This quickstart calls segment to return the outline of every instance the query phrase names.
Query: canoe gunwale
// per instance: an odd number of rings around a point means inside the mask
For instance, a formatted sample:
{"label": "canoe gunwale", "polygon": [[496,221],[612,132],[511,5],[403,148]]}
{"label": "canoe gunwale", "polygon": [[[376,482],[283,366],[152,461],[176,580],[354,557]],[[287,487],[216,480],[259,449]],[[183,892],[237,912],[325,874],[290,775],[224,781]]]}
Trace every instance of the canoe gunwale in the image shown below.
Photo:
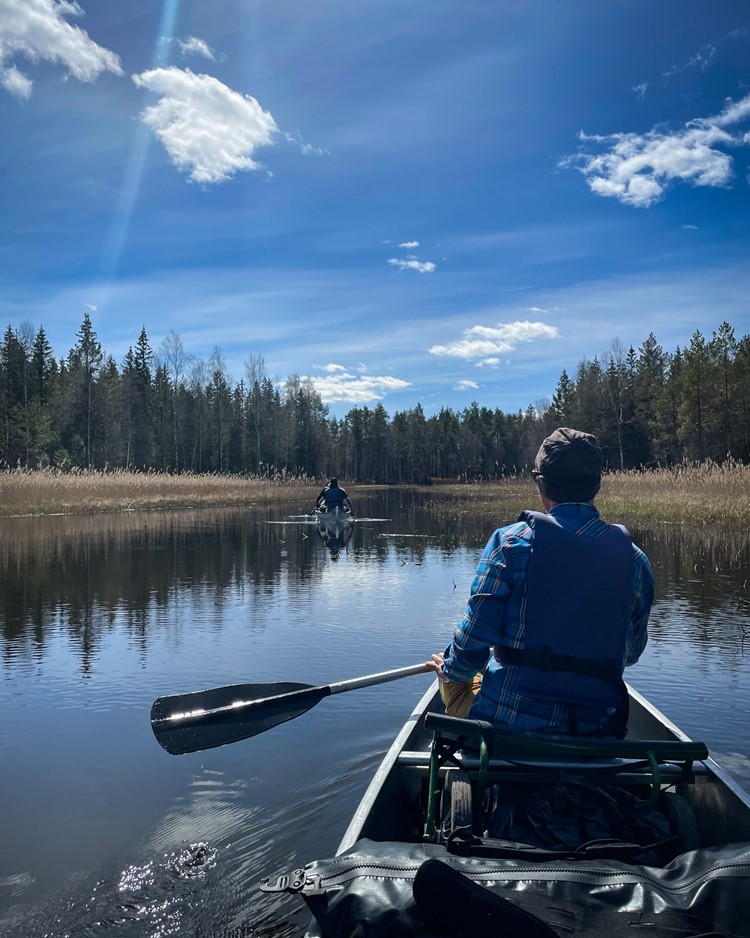
{"label": "canoe gunwale", "polygon": [[396,767],[399,756],[414,733],[437,692],[438,682],[436,678],[422,697],[387,751],[356,810],[337,850],[337,855],[350,848],[362,835],[362,829],[371,811],[375,801],[390,774]]}
{"label": "canoe gunwale", "polygon": [[[337,850],[338,855],[351,848],[362,836],[366,826],[372,827],[384,789],[397,773],[415,776],[425,776],[429,766],[431,734],[424,728],[425,715],[439,703],[438,683],[435,679],[421,698],[387,751],[350,821]],[[689,787],[712,793],[711,797],[715,802],[717,790],[721,800],[727,802],[727,812],[742,815],[742,824],[737,837],[728,839],[750,839],[750,795],[724,770],[709,756],[694,764],[694,783]],[[635,714],[636,726],[648,726],[649,736],[657,736],[663,740],[690,743],[695,742],[642,695],[630,685],[626,685],[631,699],[631,714]],[[535,760],[527,754],[523,759],[524,767],[536,768],[535,762],[542,771],[549,760]],[[665,782],[677,781],[680,770],[675,768],[672,778],[668,767],[664,777]],[[616,765],[616,760],[602,760],[601,767],[605,770]],[[588,768],[597,769],[596,760],[585,763]],[[627,773],[627,760],[623,760],[622,772]],[[472,756],[467,756],[468,768],[472,763]],[[555,759],[555,765],[560,768],[560,761]],[[569,764],[573,767],[577,764],[573,759]],[[410,759],[402,758],[408,753]],[[422,755],[425,763],[420,764]]]}
{"label": "canoe gunwale", "polygon": [[[737,781],[712,758],[709,753],[708,758],[702,761],[710,773],[740,801],[750,810],[750,794],[742,788]],[[638,703],[647,713],[660,721],[669,732],[679,739],[689,741],[690,737],[672,722],[643,696],[630,685],[626,684],[631,699]]]}
{"label": "canoe gunwale", "polygon": [[[406,836],[393,837],[392,801],[420,789],[424,792],[430,764],[432,735],[425,727],[425,714],[440,707],[438,681],[434,681],[421,698],[386,753],[352,817],[336,852],[337,856],[349,851],[362,839],[391,842],[394,848],[418,842]],[[709,756],[693,763],[690,782],[678,786],[696,811],[703,840],[708,847],[750,842],[750,795]],[[595,773],[601,768],[611,780],[619,774],[638,784],[640,777],[636,759],[582,759],[580,763],[565,759],[535,758],[527,752],[520,758],[494,760],[504,779],[523,782],[524,778],[512,779],[514,770],[542,773],[551,768],[580,767]],[[694,743],[692,739],[632,687],[628,686],[631,703],[631,739],[643,741],[647,738],[673,742]],[[662,782],[669,787],[684,780],[680,764],[667,764],[662,767]],[[321,928],[314,919],[305,938],[321,938]],[[478,762],[478,757],[464,753],[467,763]],[[520,871],[518,875],[525,880],[528,872]],[[452,769],[441,768],[442,776]]]}

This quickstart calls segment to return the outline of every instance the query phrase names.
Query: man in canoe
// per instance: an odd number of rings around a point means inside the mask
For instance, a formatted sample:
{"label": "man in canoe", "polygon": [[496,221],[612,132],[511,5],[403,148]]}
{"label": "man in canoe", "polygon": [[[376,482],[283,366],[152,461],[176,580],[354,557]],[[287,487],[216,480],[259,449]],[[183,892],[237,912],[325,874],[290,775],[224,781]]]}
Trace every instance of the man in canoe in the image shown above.
{"label": "man in canoe", "polygon": [[353,510],[352,502],[344,488],[339,486],[337,478],[332,477],[316,499],[316,508],[324,508],[329,511],[331,508],[340,507],[349,511]]}
{"label": "man in canoe", "polygon": [[449,715],[469,717],[526,730],[590,736],[624,736],[627,722],[627,692],[622,678],[623,668],[636,662],[646,645],[648,619],[653,597],[653,576],[648,560],[622,526],[605,524],[593,502],[601,483],[602,453],[593,434],[561,427],[542,442],[532,472],[546,513],[524,511],[516,522],[496,530],[487,543],[475,577],[465,614],[445,652],[433,655],[430,664],[440,676],[441,695]]}

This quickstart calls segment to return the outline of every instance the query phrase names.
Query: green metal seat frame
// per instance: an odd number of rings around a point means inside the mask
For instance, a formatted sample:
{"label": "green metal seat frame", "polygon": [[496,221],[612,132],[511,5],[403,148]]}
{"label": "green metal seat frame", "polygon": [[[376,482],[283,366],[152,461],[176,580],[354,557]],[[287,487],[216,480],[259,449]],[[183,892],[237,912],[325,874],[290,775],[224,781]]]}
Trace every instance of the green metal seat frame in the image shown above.
{"label": "green metal seat frame", "polygon": [[648,740],[581,737],[531,732],[491,724],[485,721],[464,719],[429,712],[425,718],[425,728],[434,734],[429,764],[427,813],[424,833],[427,840],[435,840],[439,794],[439,771],[441,766],[457,749],[467,746],[479,751],[479,768],[472,780],[477,786],[477,796],[481,797],[486,787],[492,760],[525,759],[540,759],[554,767],[554,763],[575,760],[582,763],[606,760],[639,760],[648,764],[650,775],[645,779],[651,786],[651,799],[654,803],[660,795],[662,781],[660,767],[663,763],[680,764],[682,768],[681,782],[687,782],[691,776],[693,762],[708,759],[708,750],[704,742],[675,740]]}

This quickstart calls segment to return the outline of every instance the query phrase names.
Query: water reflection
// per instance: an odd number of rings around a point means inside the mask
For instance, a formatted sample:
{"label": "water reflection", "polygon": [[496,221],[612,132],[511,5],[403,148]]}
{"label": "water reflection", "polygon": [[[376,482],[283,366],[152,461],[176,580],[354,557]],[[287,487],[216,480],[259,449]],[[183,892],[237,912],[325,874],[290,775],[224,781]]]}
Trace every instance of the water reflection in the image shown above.
{"label": "water reflection", "polygon": [[[373,519],[318,515],[307,522],[287,524],[292,506],[277,506],[273,512],[235,509],[120,514],[88,517],[48,517],[3,519],[0,547],[0,627],[5,642],[2,647],[6,662],[44,650],[46,626],[59,617],[79,650],[82,670],[88,673],[100,637],[115,628],[115,621],[146,647],[150,614],[192,595],[210,596],[217,609],[239,588],[257,598],[322,577],[325,561],[347,554],[353,565],[361,562],[386,564],[394,555],[404,563],[424,563],[430,551],[449,558],[460,543],[480,547],[488,532],[471,528],[465,520],[447,525],[439,514],[420,512],[423,493],[390,492],[380,496],[357,496]],[[658,602],[671,606],[653,619],[653,633],[660,636],[675,614],[684,618],[691,640],[705,645],[724,641],[730,649],[744,651],[745,630],[750,612],[750,549],[745,532],[691,530],[681,525],[633,532],[649,556],[656,573]],[[310,549],[308,541],[311,526],[317,543],[326,547],[322,553]]]}
{"label": "water reflection", "polygon": [[[147,715],[154,697],[237,682],[279,680],[321,684],[418,662],[444,645],[463,610],[478,558],[489,531],[435,492],[394,490],[378,493],[357,492],[357,518],[349,525],[329,527],[292,504],[263,508],[117,514],[97,517],[4,519],[0,541],[0,748],[0,797],[6,806],[0,862],[0,933],[18,938],[31,934],[97,934],[106,926],[124,935],[163,934],[300,935],[306,916],[294,900],[257,896],[259,880],[334,850],[349,816],[383,751],[428,681],[415,678],[332,698],[299,719],[236,746],[175,758],[165,755],[152,737]],[[648,649],[628,678],[684,729],[705,741],[743,782],[750,781],[749,545],[747,533],[664,526],[632,530],[654,565],[657,590]],[[181,858],[205,844],[195,879],[177,876]],[[498,524],[514,516],[498,504]]]}
{"label": "water reflection", "polygon": [[322,544],[328,552],[332,561],[338,561],[341,551],[346,551],[354,533],[354,518],[350,513],[346,514],[335,510],[324,512],[318,512],[316,516],[316,532]]}

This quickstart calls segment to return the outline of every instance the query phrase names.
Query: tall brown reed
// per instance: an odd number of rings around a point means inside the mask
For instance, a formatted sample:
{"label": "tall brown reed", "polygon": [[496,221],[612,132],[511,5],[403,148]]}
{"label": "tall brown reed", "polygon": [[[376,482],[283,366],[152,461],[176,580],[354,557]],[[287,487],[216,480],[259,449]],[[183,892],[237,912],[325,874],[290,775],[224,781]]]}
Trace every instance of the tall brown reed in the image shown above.
{"label": "tall brown reed", "polygon": [[[733,459],[719,465],[713,462],[680,464],[674,467],[605,473],[596,503],[607,520],[645,524],[676,523],[706,524],[719,523],[735,527],[750,527],[750,467]],[[516,476],[489,483],[439,486],[435,488],[435,498],[429,507],[449,522],[471,513],[487,525],[509,523],[522,509],[539,507],[539,499],[535,485],[529,476]]]}
{"label": "tall brown reed", "polygon": [[[67,472],[52,468],[41,470],[12,469],[0,471],[0,515],[66,514],[187,507],[268,504],[278,500],[309,502],[318,493],[318,481],[282,473],[273,476],[181,475],[121,470],[74,470]],[[662,523],[716,523],[750,527],[750,467],[732,459],[722,463],[682,463],[674,467],[606,473],[597,502],[605,517],[616,520]],[[471,515],[486,523],[505,523],[523,509],[539,505],[535,485],[527,475],[518,475],[493,482],[432,486],[425,508],[443,517],[447,523]]]}
{"label": "tall brown reed", "polygon": [[0,471],[0,515],[49,514],[70,514],[130,510],[164,509],[183,507],[265,504],[278,500],[313,499],[318,489],[313,480],[281,474],[265,477],[219,475],[167,474],[155,472],[136,472],[124,470],[72,470],[67,472],[53,468],[30,470],[18,468]]}

